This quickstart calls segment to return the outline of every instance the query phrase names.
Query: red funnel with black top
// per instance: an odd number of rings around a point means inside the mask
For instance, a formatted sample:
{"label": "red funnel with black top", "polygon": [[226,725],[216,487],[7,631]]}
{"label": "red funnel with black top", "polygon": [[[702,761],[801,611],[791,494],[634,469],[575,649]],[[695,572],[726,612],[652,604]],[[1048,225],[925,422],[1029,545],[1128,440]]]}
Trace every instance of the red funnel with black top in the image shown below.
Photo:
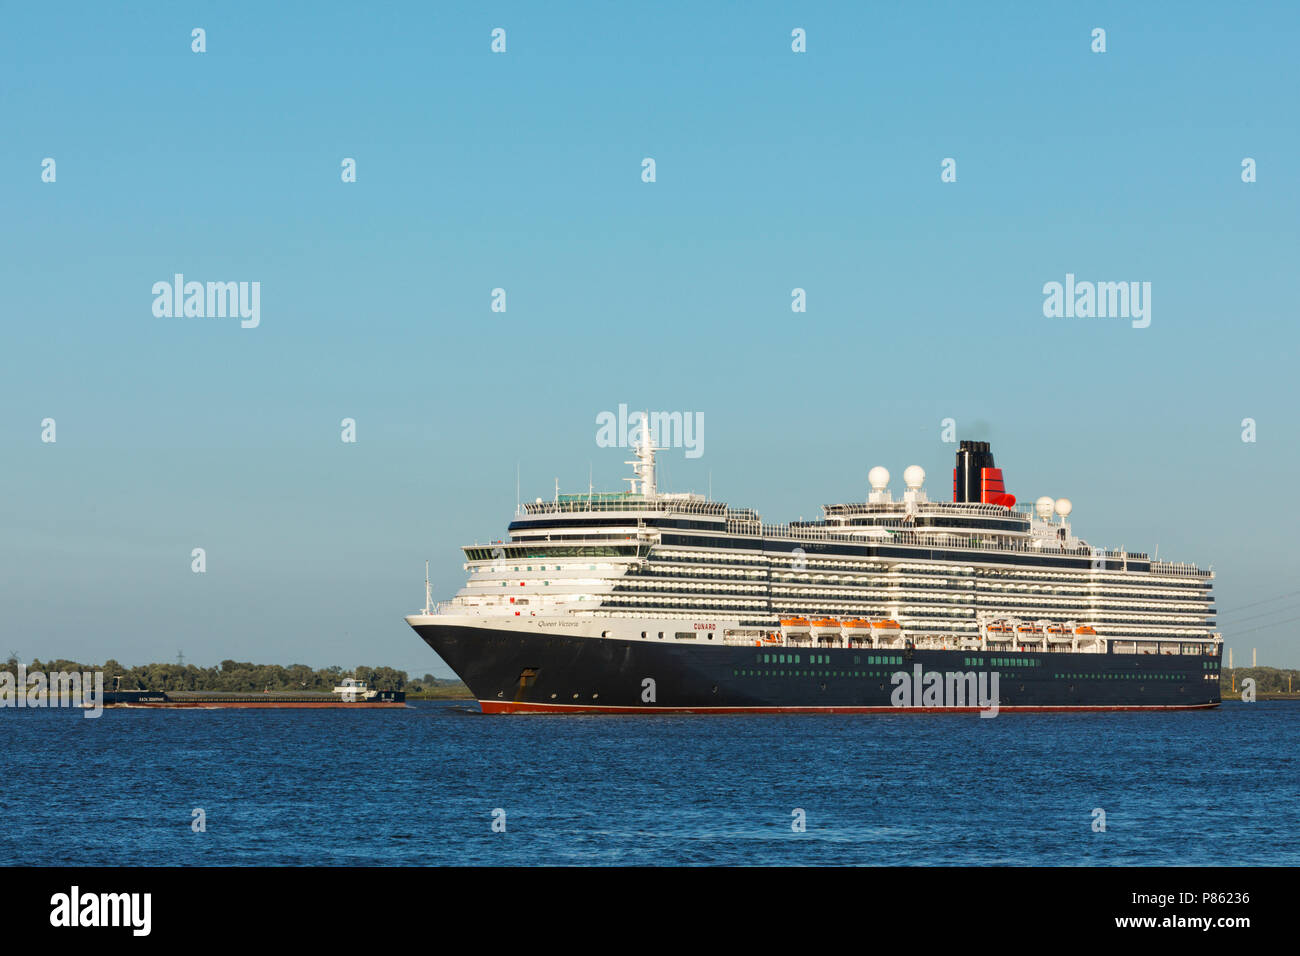
{"label": "red funnel with black top", "polygon": [[1001,469],[996,467],[988,442],[962,441],[955,458],[953,502],[974,502],[999,505],[1008,508],[1013,507],[1016,501],[1014,496],[1006,493]]}

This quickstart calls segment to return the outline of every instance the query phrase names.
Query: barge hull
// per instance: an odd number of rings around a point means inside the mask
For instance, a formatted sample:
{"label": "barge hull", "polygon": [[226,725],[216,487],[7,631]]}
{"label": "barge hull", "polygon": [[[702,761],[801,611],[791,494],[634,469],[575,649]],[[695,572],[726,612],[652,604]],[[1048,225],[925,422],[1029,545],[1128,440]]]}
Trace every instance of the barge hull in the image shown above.
{"label": "barge hull", "polygon": [[210,702],[194,701],[168,701],[164,702],[132,703],[104,703],[105,709],[280,709],[398,709],[409,706],[403,702],[354,703],[336,702],[287,702],[265,701],[235,702],[215,701]]}

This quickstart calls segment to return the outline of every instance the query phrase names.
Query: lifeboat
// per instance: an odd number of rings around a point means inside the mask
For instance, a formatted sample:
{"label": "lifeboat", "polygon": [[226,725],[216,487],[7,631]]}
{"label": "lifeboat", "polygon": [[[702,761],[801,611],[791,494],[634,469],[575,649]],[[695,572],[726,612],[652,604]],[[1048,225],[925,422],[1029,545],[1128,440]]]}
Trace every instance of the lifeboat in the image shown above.
{"label": "lifeboat", "polygon": [[1074,633],[1077,635],[1088,636],[1095,636],[1097,633],[1093,627],[1085,625],[1076,628]]}
{"label": "lifeboat", "polygon": [[871,633],[871,621],[860,618],[843,620],[842,627],[849,640],[870,643]]}
{"label": "lifeboat", "polygon": [[811,624],[812,636],[819,641],[826,642],[839,639],[840,633],[840,622],[836,619],[828,617],[814,619]]}
{"label": "lifeboat", "polygon": [[1003,622],[995,622],[986,626],[985,631],[985,637],[988,642],[1010,642],[1013,638],[1013,627],[1009,623]]}
{"label": "lifeboat", "polygon": [[1071,633],[1071,629],[1067,626],[1051,625],[1046,628],[1049,641],[1056,642],[1067,642],[1072,640]]}
{"label": "lifeboat", "polygon": [[767,640],[771,643],[775,643],[787,638],[794,639],[807,638],[809,629],[809,622],[807,618],[797,616],[780,619],[781,628],[779,634],[769,634]]}
{"label": "lifeboat", "polygon": [[896,620],[885,619],[871,622],[873,641],[877,646],[888,646],[895,645],[902,637],[901,625]]}

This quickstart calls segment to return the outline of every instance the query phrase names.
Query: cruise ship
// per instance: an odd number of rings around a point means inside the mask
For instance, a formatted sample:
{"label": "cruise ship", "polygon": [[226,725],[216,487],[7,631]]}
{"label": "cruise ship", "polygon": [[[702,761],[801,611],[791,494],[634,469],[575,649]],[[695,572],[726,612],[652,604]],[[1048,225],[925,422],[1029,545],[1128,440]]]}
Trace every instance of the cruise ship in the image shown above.
{"label": "cruise ship", "polygon": [[637,439],[629,490],[613,493],[561,494],[519,508],[503,539],[463,547],[468,581],[452,600],[434,605],[427,579],[425,608],[405,620],[469,687],[484,713],[974,713],[1192,709],[1218,706],[1222,639],[1215,627],[1211,569],[1153,559],[1146,553],[1095,548],[1073,533],[1070,500],[1041,497],[1025,508],[1009,493],[987,442],[962,441],[956,454],[951,500],[930,500],[920,465],[904,469],[902,498],[893,497],[886,468],[871,468],[867,500],[825,505],[819,520],[768,525],[756,512],[690,493],[661,493],[656,487],[656,449],[648,429]]}

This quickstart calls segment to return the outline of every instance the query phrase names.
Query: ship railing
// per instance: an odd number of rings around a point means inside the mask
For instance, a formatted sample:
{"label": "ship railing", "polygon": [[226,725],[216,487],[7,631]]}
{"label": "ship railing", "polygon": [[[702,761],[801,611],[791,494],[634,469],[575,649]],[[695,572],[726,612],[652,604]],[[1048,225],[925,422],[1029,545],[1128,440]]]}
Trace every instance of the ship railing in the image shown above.
{"label": "ship railing", "polygon": [[[926,533],[911,531],[897,531],[885,538],[833,531],[825,528],[785,524],[761,524],[761,533],[765,536],[801,540],[834,541],[870,545],[904,545],[937,548],[961,548],[967,550],[1054,555],[1100,558],[1122,561],[1146,561],[1148,556],[1141,552],[1129,552],[1110,549],[1043,547],[1032,547],[1020,542],[1009,543],[975,538],[967,534],[953,531]],[[733,533],[749,530],[728,522],[728,531]],[[1194,565],[1184,566],[1195,569]]]}
{"label": "ship railing", "polygon": [[1198,577],[1212,577],[1212,570],[1200,568],[1194,564],[1182,562],[1173,562],[1151,561],[1151,573],[1171,575],[1180,575]]}
{"label": "ship railing", "polygon": [[656,513],[679,512],[721,516],[746,513],[747,509],[733,509],[724,502],[683,498],[645,498],[640,496],[592,494],[572,496],[562,495],[558,501],[545,501],[523,504],[523,515],[596,512],[647,512]]}
{"label": "ship railing", "polygon": [[968,634],[954,634],[938,636],[918,636],[873,642],[869,637],[848,639],[842,636],[827,640],[818,640],[810,635],[794,634],[781,635],[777,641],[766,641],[766,634],[780,634],[779,630],[764,631],[764,637],[732,635],[724,635],[723,644],[766,648],[825,649],[845,649],[861,651],[881,650],[897,652],[906,650],[909,639],[913,648],[919,650],[961,650],[986,654],[1044,653],[1067,654],[1106,654],[1105,643],[1092,641],[1076,646],[1049,643],[1044,649],[1041,641],[1021,642],[1015,640],[982,642],[977,636]]}
{"label": "ship railing", "polygon": [[[1002,506],[972,502],[950,502],[929,500],[920,505],[926,514],[949,514],[997,517],[1005,517],[1010,513],[1018,517],[1031,516],[1018,510],[1010,511]],[[906,514],[908,503],[902,499],[886,502],[854,502],[823,505],[823,513],[837,517],[859,515]]]}

